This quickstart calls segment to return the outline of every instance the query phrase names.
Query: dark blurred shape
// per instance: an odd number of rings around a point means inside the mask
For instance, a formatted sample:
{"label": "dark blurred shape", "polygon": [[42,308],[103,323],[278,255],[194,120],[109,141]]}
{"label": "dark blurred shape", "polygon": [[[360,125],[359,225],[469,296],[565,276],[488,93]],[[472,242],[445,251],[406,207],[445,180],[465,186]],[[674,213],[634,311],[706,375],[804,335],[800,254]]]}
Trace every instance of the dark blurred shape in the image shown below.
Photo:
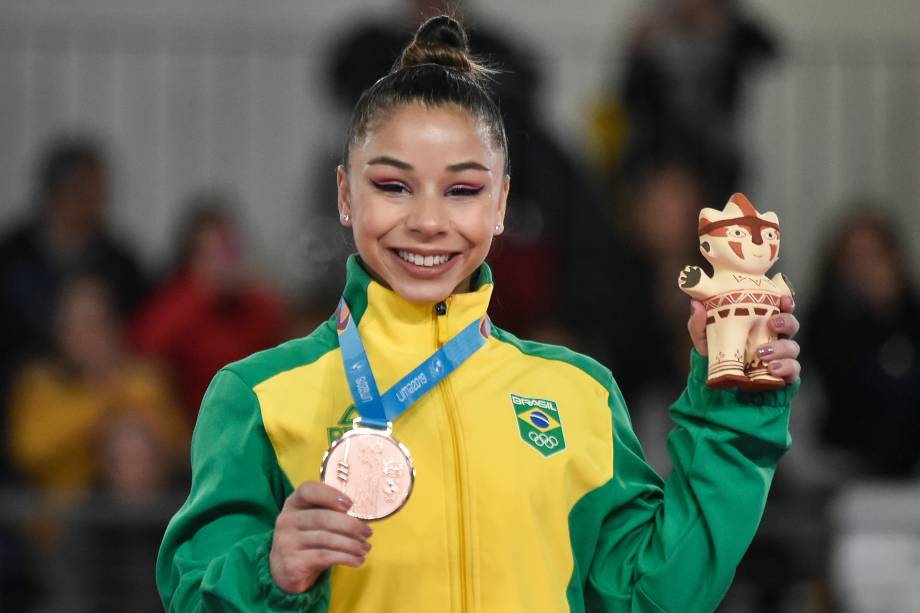
{"label": "dark blurred shape", "polygon": [[[166,382],[153,367],[138,360],[127,351],[123,339],[121,324],[108,289],[102,279],[85,277],[72,280],[63,288],[55,319],[55,353],[27,365],[15,379],[12,389],[7,433],[12,460],[33,487],[59,501],[75,501],[102,482],[107,474],[117,469],[111,454],[103,458],[99,453],[107,451],[113,426],[125,420],[144,424],[156,436],[162,452],[155,460],[159,470],[171,475],[185,456],[189,434]],[[113,485],[123,485],[110,479]]]}
{"label": "dark blurred shape", "polygon": [[3,605],[3,613],[23,613],[35,610],[42,593],[35,556],[25,535],[16,527],[0,525],[0,601]]}
{"label": "dark blurred shape", "polygon": [[[13,228],[0,239],[0,348],[0,395],[4,404],[11,375],[25,359],[50,350],[52,346],[53,314],[60,289],[75,277],[90,274],[101,278],[110,287],[121,314],[129,314],[142,298],[146,290],[146,280],[133,253],[113,237],[105,223],[104,216],[109,197],[108,165],[101,148],[94,140],[86,137],[70,137],[54,141],[44,153],[36,172],[31,217]],[[0,482],[7,475],[0,465]]]}
{"label": "dark blurred shape", "polygon": [[739,188],[744,168],[744,154],[736,123],[744,85],[759,62],[776,56],[776,44],[768,32],[741,13],[733,0],[670,0],[654,3],[642,17],[631,38],[621,95],[629,118],[629,137],[621,171],[626,181],[649,166],[674,161],[693,166],[701,177],[706,202],[720,202]]}
{"label": "dark blurred shape", "polygon": [[136,346],[144,353],[157,357],[169,366],[178,386],[189,424],[194,424],[202,396],[212,378],[221,367],[257,351],[271,347],[283,339],[285,320],[282,300],[277,293],[246,271],[242,239],[228,197],[215,193],[202,193],[190,199],[186,207],[188,212],[179,234],[179,246],[173,270],[164,283],[141,309],[132,327],[132,336]]}
{"label": "dark blurred shape", "polygon": [[813,369],[820,376],[826,398],[823,434],[827,443],[850,450],[862,460],[864,470],[872,476],[905,477],[915,473],[920,455],[920,302],[907,263],[907,257],[897,231],[897,222],[881,212],[878,206],[854,211],[845,217],[831,239],[825,255],[815,301],[803,327],[807,337],[803,345],[809,359],[806,368]]}
{"label": "dark blurred shape", "polygon": [[[496,292],[489,310],[494,322],[519,334],[527,334],[541,326],[560,321],[578,326],[579,319],[560,315],[574,303],[572,292],[587,285],[586,278],[593,277],[594,267],[575,267],[569,263],[596,257],[606,231],[595,204],[589,176],[545,128],[538,109],[540,74],[532,52],[523,48],[507,31],[495,31],[475,17],[465,16],[471,52],[499,69],[491,89],[502,111],[509,143],[512,179],[504,234],[497,239],[488,259],[496,278]],[[362,92],[379,78],[388,73],[400,51],[410,41],[416,26],[415,20],[445,11],[459,13],[457,3],[429,2],[408,2],[409,14],[403,21],[359,23],[334,44],[328,74],[339,108],[349,113]],[[325,194],[320,200],[327,215],[335,214],[334,168],[341,157],[341,149],[334,155],[324,155],[319,164],[314,193]],[[340,287],[342,265],[330,266],[331,278],[327,285]],[[347,255],[344,248],[339,261]]]}
{"label": "dark blurred shape", "polygon": [[604,352],[623,392],[634,412],[640,410],[642,396],[653,388],[676,396],[685,384],[688,369],[687,356],[691,346],[686,327],[689,314],[689,301],[677,288],[677,274],[683,267],[700,261],[696,230],[698,213],[703,205],[702,189],[698,178],[685,167],[671,165],[649,170],[638,182],[638,189],[628,202],[616,240],[612,242],[608,258],[611,273],[605,288],[608,294],[601,302],[606,307],[606,314],[598,314],[597,321],[603,322]]}

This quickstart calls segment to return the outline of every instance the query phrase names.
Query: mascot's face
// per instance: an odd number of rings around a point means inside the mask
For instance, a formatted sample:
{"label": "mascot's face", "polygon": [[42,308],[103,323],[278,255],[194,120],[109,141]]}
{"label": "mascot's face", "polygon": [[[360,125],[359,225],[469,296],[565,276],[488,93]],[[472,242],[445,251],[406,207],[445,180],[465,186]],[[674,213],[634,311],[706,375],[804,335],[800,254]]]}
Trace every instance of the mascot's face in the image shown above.
{"label": "mascot's face", "polygon": [[716,272],[722,271],[743,273],[750,275],[764,275],[778,259],[780,234],[776,213],[770,212],[760,215],[742,194],[735,194],[722,211],[708,208],[702,210],[699,217],[700,229],[700,248],[703,255],[713,266]]}

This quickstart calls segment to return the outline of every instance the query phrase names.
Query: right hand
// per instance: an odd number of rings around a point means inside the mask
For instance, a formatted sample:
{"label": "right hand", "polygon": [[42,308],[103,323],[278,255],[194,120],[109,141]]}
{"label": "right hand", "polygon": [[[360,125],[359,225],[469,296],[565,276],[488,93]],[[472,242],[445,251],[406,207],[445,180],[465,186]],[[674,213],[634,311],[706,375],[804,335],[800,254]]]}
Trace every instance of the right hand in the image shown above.
{"label": "right hand", "polygon": [[364,563],[365,557],[371,546],[367,540],[373,532],[365,522],[347,515],[346,511],[352,506],[352,502],[341,492],[320,482],[305,482],[300,485],[286,500],[276,521],[269,562],[272,578],[283,591],[293,594],[302,593],[309,589],[324,570],[335,564],[357,567]]}

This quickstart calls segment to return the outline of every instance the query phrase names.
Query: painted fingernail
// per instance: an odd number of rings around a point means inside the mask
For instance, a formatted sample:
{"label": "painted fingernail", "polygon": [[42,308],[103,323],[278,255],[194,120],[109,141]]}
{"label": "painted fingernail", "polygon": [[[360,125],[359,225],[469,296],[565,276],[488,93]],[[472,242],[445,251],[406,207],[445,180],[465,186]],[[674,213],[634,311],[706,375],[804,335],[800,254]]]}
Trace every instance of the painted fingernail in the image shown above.
{"label": "painted fingernail", "polygon": [[363,532],[367,538],[373,535],[373,531],[369,526],[365,525]]}
{"label": "painted fingernail", "polygon": [[364,542],[362,545],[363,551],[364,549],[365,554],[370,550],[372,546],[371,543],[367,542]]}
{"label": "painted fingernail", "polygon": [[771,371],[776,371],[780,369],[781,365],[782,364],[778,361],[773,361],[768,364],[768,369]]}
{"label": "painted fingernail", "polygon": [[785,325],[785,320],[782,316],[778,315],[772,318],[772,322],[775,328],[783,328]]}
{"label": "painted fingernail", "polygon": [[337,498],[337,502],[341,509],[345,511],[349,510],[352,506],[353,503],[347,497],[341,496]]}
{"label": "painted fingernail", "polygon": [[761,357],[765,357],[773,354],[775,349],[771,346],[767,345],[768,346],[763,346],[757,349],[757,354]]}

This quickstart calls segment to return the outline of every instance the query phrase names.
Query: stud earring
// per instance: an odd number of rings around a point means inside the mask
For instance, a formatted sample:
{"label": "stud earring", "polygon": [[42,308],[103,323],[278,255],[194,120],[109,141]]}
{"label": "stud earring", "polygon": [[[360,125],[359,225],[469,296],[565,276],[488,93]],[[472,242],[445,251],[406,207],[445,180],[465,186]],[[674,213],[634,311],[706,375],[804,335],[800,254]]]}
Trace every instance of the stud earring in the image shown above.
{"label": "stud earring", "polygon": [[342,222],[346,223],[349,222],[350,218],[350,215],[347,213],[342,213],[340,217],[341,217]]}
{"label": "stud earring", "polygon": [[495,225],[495,230],[497,231],[501,231],[503,227],[503,225],[499,223]]}

